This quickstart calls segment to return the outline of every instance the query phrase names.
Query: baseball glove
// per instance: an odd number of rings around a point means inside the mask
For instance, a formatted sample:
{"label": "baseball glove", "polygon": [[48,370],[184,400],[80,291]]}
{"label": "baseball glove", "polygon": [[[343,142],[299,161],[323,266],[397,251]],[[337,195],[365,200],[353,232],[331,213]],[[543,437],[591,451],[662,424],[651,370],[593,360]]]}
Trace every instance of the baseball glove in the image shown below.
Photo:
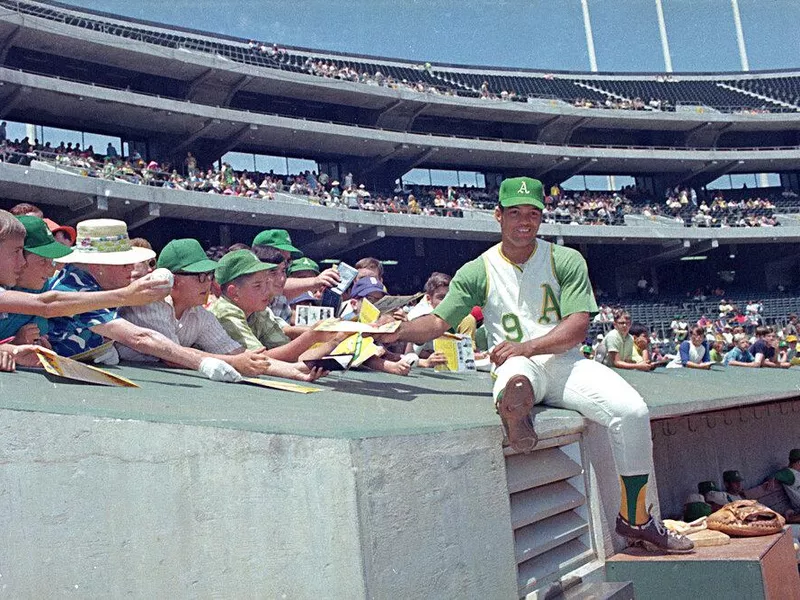
{"label": "baseball glove", "polygon": [[725,505],[719,510],[711,514],[706,521],[709,529],[720,531],[729,535],[746,537],[768,535],[781,532],[785,524],[785,520],[780,514],[753,500],[739,500]]}

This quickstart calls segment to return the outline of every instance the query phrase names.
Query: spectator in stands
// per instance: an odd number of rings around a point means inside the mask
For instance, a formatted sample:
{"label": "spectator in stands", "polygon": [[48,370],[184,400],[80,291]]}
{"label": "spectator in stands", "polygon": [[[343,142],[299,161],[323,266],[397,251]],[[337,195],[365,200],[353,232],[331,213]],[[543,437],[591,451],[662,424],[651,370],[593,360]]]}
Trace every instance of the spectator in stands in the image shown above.
{"label": "spectator in stands", "polygon": [[678,314],[671,323],[670,327],[673,333],[673,339],[677,342],[683,342],[686,338],[689,332],[689,326],[683,316]]}
{"label": "spectator in stands", "polygon": [[50,219],[45,218],[44,221],[47,225],[49,229],[53,234],[54,238],[60,243],[68,247],[74,246],[77,234],[75,228],[68,226],[63,226],[56,223]]}
{"label": "spectator in stands", "polygon": [[650,333],[647,327],[640,323],[634,323],[630,325],[629,333],[633,339],[633,344],[631,357],[631,361],[636,364],[649,364],[653,362],[650,347]]}
{"label": "spectator in stands", "polygon": [[[156,259],[154,257],[136,264],[133,269],[132,278],[134,280],[138,279],[151,272],[156,268]],[[148,240],[138,237],[140,238],[131,238],[130,243],[131,247],[137,248],[143,248],[153,251],[152,246]]]}
{"label": "spectator in stands", "polygon": [[725,354],[725,346],[724,341],[720,338],[714,338],[710,343],[709,358],[711,362],[716,363],[723,363]]}
{"label": "spectator in stands", "polygon": [[723,362],[725,366],[752,367],[758,367],[752,354],[749,349],[750,343],[748,336],[743,333],[739,333],[734,338],[735,347],[727,352],[724,357]]}
{"label": "spectator in stands", "polygon": [[[438,272],[433,272],[424,285],[424,295],[420,302],[408,312],[408,321],[431,313],[441,302],[448,292],[451,279],[449,275]],[[438,364],[446,364],[446,357],[440,353],[435,353],[433,343],[427,342],[421,346],[409,342],[406,346],[405,353],[416,353],[420,358],[419,367],[434,367]],[[468,315],[458,326],[456,333],[470,335],[473,340],[473,348],[475,340],[475,331],[477,327],[477,321],[473,315]]]}
{"label": "spectator in stands", "polygon": [[703,328],[696,326],[691,328],[689,338],[680,343],[678,355],[666,366],[669,368],[678,368],[682,367],[707,370],[711,368],[710,354],[707,342],[705,338],[705,332]]}
{"label": "spectator in stands", "polygon": [[631,318],[629,313],[622,309],[617,309],[614,313],[614,329],[605,336],[604,342],[606,353],[603,362],[608,366],[620,369],[631,370],[650,371],[654,367],[646,362],[634,362],[633,357],[634,338],[629,332],[631,325]]}
{"label": "spectator in stands", "polygon": [[249,250],[237,250],[222,256],[215,271],[215,278],[221,289],[221,297],[211,306],[211,310],[230,337],[249,350],[259,350],[266,348],[265,356],[292,363],[302,360],[321,358],[333,350],[342,337],[322,332],[306,331],[294,339],[290,339],[282,330],[289,325],[267,309],[273,297],[281,294],[281,276],[276,273],[277,263],[264,263]]}
{"label": "spectator in stands", "polygon": [[3,120],[1,124],[0,122],[0,142],[4,142],[7,138],[7,122]]}
{"label": "spectator in stands", "polygon": [[[51,319],[49,338],[54,350],[59,354],[67,357],[97,349],[104,345],[104,338],[126,345],[144,354],[148,354],[172,364],[198,371],[210,379],[221,381],[237,381],[242,378],[238,371],[218,358],[199,351],[184,348],[155,331],[139,327],[121,318],[114,307]],[[55,260],[66,265],[49,285],[51,289],[61,291],[78,291],[98,293],[102,290],[115,290],[130,285],[133,266],[137,263],[154,257],[154,252],[143,248],[134,248],[130,244],[125,223],[109,219],[86,220],[78,224],[78,236],[82,243],[73,252]],[[267,362],[264,358],[253,355],[242,366],[245,374],[254,375],[263,372]],[[117,364],[118,356],[112,346],[94,360],[108,364]]]}
{"label": "spectator in stands", "polygon": [[106,152],[106,156],[109,158],[113,159],[118,158],[118,153],[116,149],[113,144],[114,143],[109,142],[107,146]]}
{"label": "spectator in stands", "polygon": [[[240,344],[229,337],[213,314],[203,308],[209,293],[217,263],[208,259],[196,239],[180,239],[169,242],[162,251],[158,260],[158,267],[169,270],[174,275],[174,284],[169,296],[164,300],[144,306],[120,309],[121,316],[136,325],[159,332],[179,345],[204,351],[216,356],[240,371],[246,371],[249,358],[253,351],[245,350]],[[265,362],[264,374],[310,381],[322,375],[321,371],[311,371],[302,363],[291,364],[275,359],[271,359]],[[156,359],[119,344],[117,348],[121,358],[125,360],[150,362]]]}
{"label": "spectator in stands", "polygon": [[[397,375],[408,375],[415,358],[408,355],[402,355],[391,352],[384,348],[384,353],[379,356],[370,357],[364,364],[368,368]],[[385,291],[382,282],[374,277],[364,277],[354,283],[351,292],[351,300],[353,310],[356,315],[360,313],[362,301],[366,299],[374,303],[385,295]],[[442,356],[431,355],[421,366],[433,367],[437,364],[445,364],[447,360],[441,361]]]}
{"label": "spectator in stands", "polygon": [[292,244],[291,238],[286,230],[274,229],[261,231],[253,240],[252,250],[260,259],[262,250],[277,250],[284,259],[278,269],[285,279],[282,284],[283,291],[273,299],[270,308],[275,315],[288,323],[291,317],[291,308],[288,302],[287,296],[293,298],[305,292],[315,292],[337,285],[340,280],[337,270],[330,268],[323,271],[312,278],[286,277],[290,259],[300,259],[304,254]]}
{"label": "spectator in stands", "polygon": [[778,341],[774,329],[766,326],[760,326],[755,329],[756,340],[752,345],[750,351],[754,358],[754,364],[759,367],[778,368],[787,368],[791,367],[791,362],[780,362],[777,355]]}
{"label": "spectator in stands", "polygon": [[[12,337],[23,329],[23,338],[16,339],[17,343],[30,341],[40,337],[39,326],[46,324],[46,320],[119,305],[137,305],[149,303],[164,297],[167,290],[159,289],[157,282],[144,281],[132,283],[123,289],[89,294],[48,291],[44,286],[45,280],[54,273],[55,269],[49,255],[63,256],[64,247],[57,243],[41,219],[27,215],[16,217],[5,211],[0,210],[0,340]],[[14,349],[16,362],[27,366],[38,366],[38,361],[28,345]],[[5,289],[17,285],[20,279],[27,286],[33,286],[30,292]],[[19,317],[22,315],[45,318],[40,320]],[[36,331],[31,327],[23,328],[30,323],[36,324]]]}
{"label": "spectator in stands", "polygon": [[33,216],[37,217],[41,219],[44,218],[43,212],[39,208],[34,205],[27,203],[20,203],[15,205],[11,208],[9,212],[13,215],[18,216],[22,216],[26,215]]}
{"label": "spectator in stands", "polygon": [[381,261],[372,257],[365,257],[356,262],[354,266],[358,271],[358,275],[356,276],[356,280],[366,277],[374,277],[383,283],[384,267]]}

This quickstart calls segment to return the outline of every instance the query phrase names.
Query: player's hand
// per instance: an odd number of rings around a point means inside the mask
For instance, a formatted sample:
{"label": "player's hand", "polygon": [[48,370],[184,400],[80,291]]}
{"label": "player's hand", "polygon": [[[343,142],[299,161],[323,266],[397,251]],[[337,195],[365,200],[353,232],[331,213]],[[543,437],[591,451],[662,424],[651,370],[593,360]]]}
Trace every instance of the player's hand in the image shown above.
{"label": "player's hand", "polygon": [[169,286],[164,286],[165,282],[162,280],[146,278],[141,278],[134,281],[122,290],[124,295],[124,302],[123,306],[139,306],[149,304],[165,298],[170,293],[171,289]]}
{"label": "player's hand", "polygon": [[[396,331],[389,333],[370,333],[377,343],[384,345],[389,345],[402,340],[403,323],[402,322]],[[374,325],[379,326],[388,323],[395,322],[391,315],[382,315]]]}
{"label": "player's hand", "polygon": [[339,283],[341,278],[336,269],[332,268],[327,268],[314,278],[315,289],[321,289],[334,287]]}
{"label": "player's hand", "polygon": [[40,337],[40,331],[38,326],[34,323],[28,323],[20,328],[15,335],[11,343],[15,345],[19,345],[34,344]]}
{"label": "player's hand", "polygon": [[522,356],[527,357],[531,355],[528,352],[528,346],[526,342],[520,342],[502,341],[493,348],[490,353],[490,361],[497,366],[501,365],[509,358],[517,356]]}
{"label": "player's hand", "polygon": [[404,322],[408,320],[408,315],[403,308],[398,308],[391,313],[391,317],[395,320],[399,321]]}
{"label": "player's hand", "polygon": [[246,377],[252,377],[265,374],[269,368],[270,364],[270,360],[266,355],[266,347],[255,351],[247,350],[239,354],[230,357],[229,362],[240,374]]}

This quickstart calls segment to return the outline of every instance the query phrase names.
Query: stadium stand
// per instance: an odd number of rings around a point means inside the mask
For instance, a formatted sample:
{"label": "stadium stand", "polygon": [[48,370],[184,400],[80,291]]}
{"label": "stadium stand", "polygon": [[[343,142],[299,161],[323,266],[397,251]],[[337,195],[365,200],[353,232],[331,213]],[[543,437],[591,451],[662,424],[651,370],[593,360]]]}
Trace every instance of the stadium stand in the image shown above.
{"label": "stadium stand", "polygon": [[645,110],[674,110],[677,105],[702,106],[722,112],[798,112],[800,108],[796,104],[800,87],[800,76],[794,74],[767,76],[760,74],[750,78],[733,75],[702,79],[686,75],[647,75],[610,78],[602,75],[589,77],[584,74],[510,71],[505,75],[476,68],[453,67],[374,58],[337,55],[221,36],[211,38],[191,32],[172,32],[141,22],[126,23],[102,13],[75,12],[55,3],[0,0],[0,7],[16,12],[84,29],[168,48],[200,52],[259,67],[390,86],[401,86],[423,92],[446,94],[476,98],[494,98],[524,101],[530,98],[549,98],[593,108],[629,108]]}

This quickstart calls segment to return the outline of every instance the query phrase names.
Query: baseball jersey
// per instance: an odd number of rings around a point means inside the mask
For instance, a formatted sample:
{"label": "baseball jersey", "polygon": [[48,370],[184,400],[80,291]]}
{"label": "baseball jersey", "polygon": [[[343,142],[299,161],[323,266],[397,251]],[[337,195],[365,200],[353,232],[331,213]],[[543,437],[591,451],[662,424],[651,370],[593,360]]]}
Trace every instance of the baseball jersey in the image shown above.
{"label": "baseball jersey", "polygon": [[476,306],[482,307],[489,348],[505,340],[517,342],[533,339],[546,335],[566,316],[580,312],[597,313],[597,307],[592,291],[585,261],[578,251],[537,239],[534,251],[524,264],[515,264],[503,255],[499,243],[462,267],[453,278],[447,295],[433,312],[454,328]]}

